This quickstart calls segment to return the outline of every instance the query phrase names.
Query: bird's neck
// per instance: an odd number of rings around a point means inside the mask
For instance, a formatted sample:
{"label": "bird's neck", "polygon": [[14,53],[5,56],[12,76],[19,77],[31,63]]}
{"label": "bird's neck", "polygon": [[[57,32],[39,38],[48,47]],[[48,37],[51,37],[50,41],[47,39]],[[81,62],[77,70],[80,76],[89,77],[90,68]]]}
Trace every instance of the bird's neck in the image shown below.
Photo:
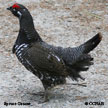
{"label": "bird's neck", "polygon": [[25,15],[27,16],[22,16],[20,19],[19,17],[20,29],[25,29],[30,28],[34,29],[34,25],[32,16],[31,15]]}
{"label": "bird's neck", "polygon": [[32,17],[30,14],[27,18],[27,16],[20,19],[20,29],[19,34],[22,34],[18,36],[21,38],[19,39],[25,40],[29,42],[43,41],[42,40],[41,38],[35,29]]}

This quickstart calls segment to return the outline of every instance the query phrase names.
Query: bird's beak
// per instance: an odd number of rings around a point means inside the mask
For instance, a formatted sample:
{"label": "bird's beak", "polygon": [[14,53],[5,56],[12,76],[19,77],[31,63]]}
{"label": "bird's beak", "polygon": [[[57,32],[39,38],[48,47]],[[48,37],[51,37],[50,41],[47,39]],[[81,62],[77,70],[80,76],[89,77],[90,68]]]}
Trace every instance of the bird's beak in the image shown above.
{"label": "bird's beak", "polygon": [[7,10],[11,10],[11,7],[8,7]]}

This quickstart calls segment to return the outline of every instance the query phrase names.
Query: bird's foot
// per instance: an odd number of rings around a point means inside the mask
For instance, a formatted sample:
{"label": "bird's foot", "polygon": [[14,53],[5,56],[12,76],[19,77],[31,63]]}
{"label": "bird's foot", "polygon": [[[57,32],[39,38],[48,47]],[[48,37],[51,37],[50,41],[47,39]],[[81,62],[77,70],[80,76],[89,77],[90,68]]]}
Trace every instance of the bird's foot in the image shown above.
{"label": "bird's foot", "polygon": [[86,83],[79,83],[81,84],[77,83],[68,83],[65,85],[75,85],[85,87],[87,87]]}
{"label": "bird's foot", "polygon": [[34,95],[43,96],[44,98],[44,92],[40,91],[41,92],[34,93],[30,93],[28,94]]}
{"label": "bird's foot", "polygon": [[45,98],[41,98],[38,103],[40,104],[48,102],[50,100],[48,98],[44,97]]}

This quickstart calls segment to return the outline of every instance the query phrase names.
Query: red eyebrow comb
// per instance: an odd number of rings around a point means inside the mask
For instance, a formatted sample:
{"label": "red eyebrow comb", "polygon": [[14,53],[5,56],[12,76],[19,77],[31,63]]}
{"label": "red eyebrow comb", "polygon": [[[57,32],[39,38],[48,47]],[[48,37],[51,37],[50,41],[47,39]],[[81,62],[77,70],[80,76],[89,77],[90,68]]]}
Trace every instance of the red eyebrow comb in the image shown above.
{"label": "red eyebrow comb", "polygon": [[11,7],[14,8],[20,8],[20,6],[16,3]]}

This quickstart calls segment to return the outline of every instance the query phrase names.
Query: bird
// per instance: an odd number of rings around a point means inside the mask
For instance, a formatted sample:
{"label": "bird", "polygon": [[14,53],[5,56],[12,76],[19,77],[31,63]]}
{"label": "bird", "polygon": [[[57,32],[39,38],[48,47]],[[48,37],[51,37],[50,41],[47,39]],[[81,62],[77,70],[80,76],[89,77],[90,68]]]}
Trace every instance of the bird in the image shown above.
{"label": "bird", "polygon": [[31,72],[36,76],[39,78],[42,83],[45,90],[44,93],[44,102],[47,102],[49,99],[49,93],[51,89],[58,85],[66,84],[66,78],[70,78],[73,80],[78,81],[78,79],[80,79],[84,80],[86,78],[83,78],[80,74],[80,72],[85,71],[87,71],[92,64],[93,66],[93,57],[91,57],[90,52],[96,48],[99,43],[100,43],[102,39],[102,35],[100,32],[98,33],[90,39],[87,40],[87,41],[80,45],[75,47],[68,47],[64,48],[60,46],[57,46],[51,45],[44,41],[36,30],[34,25],[33,18],[29,11],[24,5],[17,3],[16,3],[11,6],[7,8],[11,13],[19,19],[19,27],[20,25],[18,36],[13,46],[12,52],[15,54],[18,59],[27,70]]}

